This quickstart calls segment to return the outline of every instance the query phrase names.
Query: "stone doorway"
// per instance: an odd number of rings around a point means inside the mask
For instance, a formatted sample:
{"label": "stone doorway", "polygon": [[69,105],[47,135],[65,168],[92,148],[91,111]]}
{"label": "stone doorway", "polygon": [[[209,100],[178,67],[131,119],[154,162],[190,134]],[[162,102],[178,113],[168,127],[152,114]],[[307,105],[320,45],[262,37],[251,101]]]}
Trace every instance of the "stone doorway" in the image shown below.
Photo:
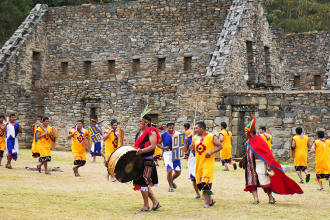
{"label": "stone doorway", "polygon": [[101,99],[83,99],[84,105],[84,112],[83,116],[84,126],[86,127],[90,126],[90,121],[92,118],[98,120],[96,121],[100,121],[101,119]]}
{"label": "stone doorway", "polygon": [[250,123],[255,115],[256,115],[255,110],[254,108],[244,107],[233,107],[232,110],[232,117],[233,123],[231,128],[232,130],[233,135],[232,152],[233,157],[239,158],[244,156],[245,152],[246,152],[244,148],[244,139],[246,138],[245,133],[245,129],[246,125]]}

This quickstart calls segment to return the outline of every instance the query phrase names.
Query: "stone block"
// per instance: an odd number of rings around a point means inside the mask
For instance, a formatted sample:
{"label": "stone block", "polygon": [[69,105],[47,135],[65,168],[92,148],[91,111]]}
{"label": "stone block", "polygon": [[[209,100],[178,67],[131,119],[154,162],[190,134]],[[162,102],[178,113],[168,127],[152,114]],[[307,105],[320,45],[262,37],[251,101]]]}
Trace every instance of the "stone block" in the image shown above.
{"label": "stone block", "polygon": [[179,123],[180,122],[187,122],[187,117],[181,117],[179,118],[175,121]]}
{"label": "stone block", "polygon": [[221,121],[222,122],[226,122],[228,127],[229,125],[229,117],[216,117],[214,120],[214,124],[220,126]]}
{"label": "stone block", "polygon": [[284,118],[283,121],[284,124],[294,123],[294,122],[293,118]]}
{"label": "stone block", "polygon": [[281,105],[281,99],[279,98],[271,97],[270,99],[269,97],[268,104],[272,106],[277,105],[277,106]]}
{"label": "stone block", "polygon": [[204,121],[205,123],[207,128],[213,128],[213,120],[206,120]]}

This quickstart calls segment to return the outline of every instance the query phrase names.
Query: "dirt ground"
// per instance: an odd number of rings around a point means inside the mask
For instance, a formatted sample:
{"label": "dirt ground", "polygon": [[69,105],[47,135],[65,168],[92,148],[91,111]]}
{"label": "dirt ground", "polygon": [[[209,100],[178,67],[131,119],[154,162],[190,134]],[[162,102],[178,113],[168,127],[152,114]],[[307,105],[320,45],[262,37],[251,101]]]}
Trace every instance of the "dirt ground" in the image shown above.
{"label": "dirt ground", "polygon": [[[26,170],[25,167],[37,166],[37,159],[31,158],[31,150],[20,150],[18,160],[12,164],[14,169],[10,170],[3,167],[7,159],[4,159],[0,168],[0,205],[1,219],[133,219],[217,219],[221,218],[238,219],[280,219],[330,219],[329,203],[330,193],[329,182],[325,183],[325,191],[321,192],[317,190],[319,186],[315,180],[315,172],[311,173],[311,183],[301,185],[305,194],[297,195],[274,195],[277,201],[276,205],[269,205],[267,196],[259,188],[260,204],[256,205],[249,204],[253,201],[252,195],[244,191],[244,171],[240,169],[234,171],[224,172],[220,162],[216,162],[215,176],[213,184],[214,199],[217,201],[213,208],[203,209],[203,202],[195,198],[191,182],[188,178],[187,160],[182,160],[182,175],[175,181],[179,188],[172,193],[168,192],[165,167],[162,161],[157,169],[161,187],[153,188],[156,197],[162,206],[158,211],[141,213],[136,210],[142,207],[143,203],[140,192],[134,192],[131,188],[133,183],[127,184],[106,181],[106,172],[101,157],[97,157],[97,163],[91,163],[89,156],[85,167],[80,169],[81,177],[75,177],[72,170],[72,164],[73,160],[71,152],[62,152],[56,151],[52,152],[52,161],[49,166],[59,166],[63,172],[53,172],[49,175],[35,171]],[[298,182],[297,173],[287,173],[292,178]]]}

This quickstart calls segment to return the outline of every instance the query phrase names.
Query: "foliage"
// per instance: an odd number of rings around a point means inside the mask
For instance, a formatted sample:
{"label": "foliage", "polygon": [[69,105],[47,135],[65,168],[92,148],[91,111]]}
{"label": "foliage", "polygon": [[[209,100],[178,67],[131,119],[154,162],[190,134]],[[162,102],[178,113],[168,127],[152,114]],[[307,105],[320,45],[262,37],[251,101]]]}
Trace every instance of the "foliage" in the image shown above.
{"label": "foliage", "polygon": [[325,31],[330,30],[330,2],[327,0],[263,0],[263,6],[267,15],[267,19],[270,24],[275,28],[282,28],[288,33],[295,33],[317,31]]}
{"label": "foliage", "polygon": [[36,4],[46,4],[50,7],[54,7],[70,5],[78,5],[91,3],[94,4],[98,4],[120,2],[124,2],[133,1],[135,0],[1,0],[0,3],[0,49],[7,40],[8,40],[18,27],[25,19],[32,9]]}
{"label": "foliage", "polygon": [[6,41],[22,22],[29,13],[32,7],[33,7],[33,3],[32,0],[4,0],[0,1],[0,47],[2,47],[2,44]]}

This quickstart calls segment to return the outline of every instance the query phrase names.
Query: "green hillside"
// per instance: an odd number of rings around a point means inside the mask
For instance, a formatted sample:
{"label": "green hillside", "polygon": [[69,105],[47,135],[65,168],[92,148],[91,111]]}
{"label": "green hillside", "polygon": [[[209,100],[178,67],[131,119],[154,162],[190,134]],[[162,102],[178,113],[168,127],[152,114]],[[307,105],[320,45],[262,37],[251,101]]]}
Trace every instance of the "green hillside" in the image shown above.
{"label": "green hillside", "polygon": [[265,10],[267,14],[267,19],[270,24],[275,28],[282,28],[288,33],[296,33],[316,31],[326,31],[330,30],[330,0],[263,0],[264,11]]}

